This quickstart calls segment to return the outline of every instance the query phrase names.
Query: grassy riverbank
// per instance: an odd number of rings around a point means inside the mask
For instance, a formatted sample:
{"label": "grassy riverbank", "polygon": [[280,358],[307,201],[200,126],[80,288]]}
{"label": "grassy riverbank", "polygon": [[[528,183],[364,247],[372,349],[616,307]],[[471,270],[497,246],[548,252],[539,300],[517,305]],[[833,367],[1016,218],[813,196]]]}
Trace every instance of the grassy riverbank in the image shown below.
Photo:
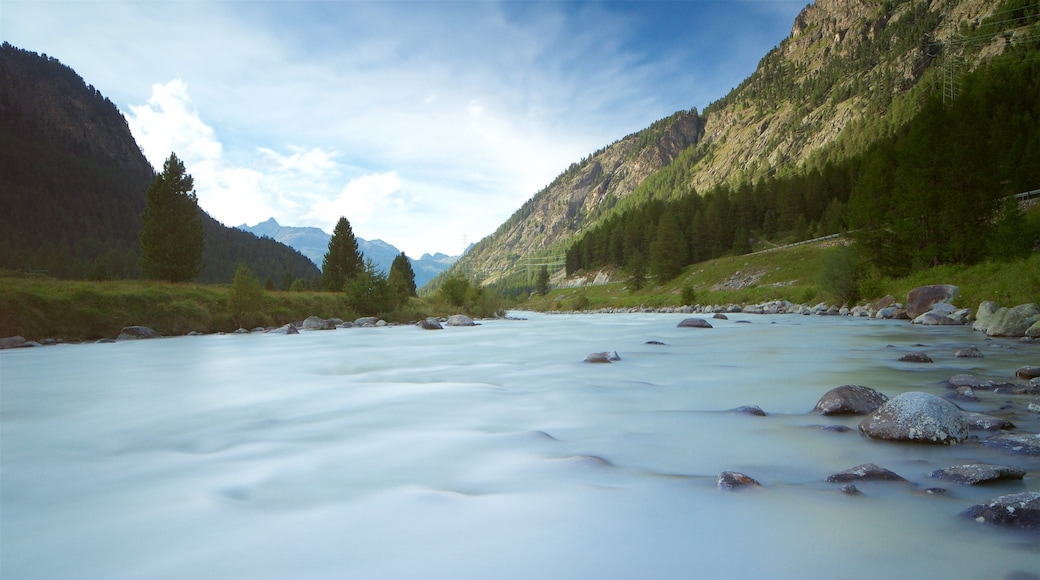
{"label": "grassy riverbank", "polygon": [[[55,338],[77,341],[116,336],[125,325],[146,325],[165,335],[181,335],[193,331],[205,333],[229,332],[241,327],[276,326],[314,316],[352,320],[366,313],[353,312],[341,293],[265,291],[261,310],[245,320],[235,320],[227,308],[231,287],[214,285],[174,284],[131,280],[100,282],[55,280],[44,276],[0,274],[0,336],[20,335],[32,340]],[[781,298],[797,303],[840,302],[823,292],[819,283],[827,253],[839,251],[839,247],[801,246],[767,253],[718,259],[692,266],[674,280],[662,285],[650,284],[638,292],[629,292],[624,282],[553,290],[545,296],[535,296],[516,307],[541,311],[643,306],[656,307],[681,305],[684,286],[693,290],[694,302],[702,304],[758,303]],[[1040,252],[1028,258],[1017,262],[991,262],[970,266],[942,266],[899,279],[871,280],[872,291],[863,301],[876,300],[889,293],[903,302],[909,289],[926,284],[947,283],[961,287],[956,305],[974,309],[985,299],[1006,305],[1040,301]],[[394,313],[381,313],[386,320],[403,322],[457,311],[433,298],[414,299]]]}
{"label": "grassy riverbank", "polygon": [[[691,266],[675,279],[659,286],[650,283],[642,290],[630,292],[623,281],[603,285],[556,289],[543,296],[534,296],[522,305],[534,310],[561,310],[643,306],[657,307],[682,305],[683,287],[691,288],[697,304],[758,303],[782,298],[797,303],[841,303],[839,299],[825,292],[820,284],[827,255],[841,249],[833,246],[802,246],[760,254],[722,258]],[[941,266],[898,279],[879,278],[870,281],[862,302],[877,300],[889,294],[904,302],[909,289],[922,285],[948,283],[961,288],[956,305],[975,309],[981,301],[991,300],[1003,305],[1015,305],[1028,302],[1040,302],[1040,253],[1034,253],[1028,259],[1012,262],[988,262],[971,266]]]}

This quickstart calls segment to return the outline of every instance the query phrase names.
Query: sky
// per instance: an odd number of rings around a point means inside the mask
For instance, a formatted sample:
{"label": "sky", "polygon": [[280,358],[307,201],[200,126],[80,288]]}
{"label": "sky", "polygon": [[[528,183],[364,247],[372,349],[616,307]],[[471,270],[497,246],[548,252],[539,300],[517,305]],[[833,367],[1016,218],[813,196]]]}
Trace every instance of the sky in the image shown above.
{"label": "sky", "polygon": [[415,257],[434,252],[456,255],[489,234],[573,162],[676,111],[702,108],[722,97],[754,71],[759,60],[785,37],[806,0],[581,2],[573,1],[340,1],[236,0],[216,1],[0,0],[0,33],[5,42],[61,60],[119,107],[141,149],[156,170],[173,151],[193,176],[200,207],[227,226],[252,225],[273,217],[283,226],[316,226],[330,233],[340,216],[348,218],[356,237],[382,240]]}

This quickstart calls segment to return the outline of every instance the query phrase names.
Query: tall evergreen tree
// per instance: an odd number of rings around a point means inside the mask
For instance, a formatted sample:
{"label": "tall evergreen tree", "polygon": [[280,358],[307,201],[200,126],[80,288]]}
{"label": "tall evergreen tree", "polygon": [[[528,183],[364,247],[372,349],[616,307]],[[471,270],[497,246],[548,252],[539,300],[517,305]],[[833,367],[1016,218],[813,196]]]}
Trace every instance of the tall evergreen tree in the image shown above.
{"label": "tall evergreen tree", "polygon": [[164,164],[162,173],[156,177],[146,192],[146,207],[142,217],[140,266],[143,277],[147,279],[181,282],[192,280],[199,274],[202,264],[202,254],[205,241],[200,210],[197,204],[197,197],[193,188],[193,179],[186,171],[183,162],[173,152]]}
{"label": "tall evergreen tree", "polygon": [[388,276],[389,287],[395,298],[399,302],[403,302],[409,298],[416,295],[415,274],[410,262],[404,252],[394,258]]}
{"label": "tall evergreen tree", "polygon": [[549,291],[549,287],[550,277],[547,266],[543,265],[539,271],[536,286],[536,293],[544,297]]}
{"label": "tall evergreen tree", "polygon": [[651,247],[651,270],[655,277],[662,281],[669,281],[680,273],[685,263],[685,245],[681,236],[674,216],[668,212],[660,216],[655,237]]}
{"label": "tall evergreen tree", "polygon": [[349,222],[345,217],[341,217],[335,227],[327,251],[323,259],[322,270],[322,289],[328,291],[342,291],[345,284],[363,272],[364,264],[361,253]]}

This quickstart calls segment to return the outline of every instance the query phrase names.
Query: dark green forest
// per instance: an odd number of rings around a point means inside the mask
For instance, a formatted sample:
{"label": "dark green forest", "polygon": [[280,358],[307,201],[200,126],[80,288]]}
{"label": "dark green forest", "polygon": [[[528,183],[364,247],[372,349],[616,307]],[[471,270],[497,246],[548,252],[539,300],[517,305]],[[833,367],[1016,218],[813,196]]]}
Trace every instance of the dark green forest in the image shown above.
{"label": "dark green forest", "polygon": [[[156,174],[131,136],[126,120],[113,103],[57,59],[15,47],[5,42],[0,50],[0,182],[0,269],[45,273],[53,277],[71,279],[119,279],[139,277],[141,217],[145,209],[145,193]],[[203,283],[231,283],[239,261],[246,264],[261,280],[270,279],[277,285],[284,280],[318,278],[321,272],[300,253],[273,240],[226,227],[202,212],[205,240],[202,269],[196,281]]]}
{"label": "dark green forest", "polygon": [[699,195],[686,185],[692,165],[681,160],[645,181],[647,203],[613,216],[588,232],[565,252],[567,273],[612,265],[647,273],[663,280],[676,276],[684,266],[720,256],[747,253],[757,241],[792,242],[852,230],[866,261],[885,274],[900,275],[925,267],[947,263],[973,263],[983,259],[1020,256],[1031,249],[1038,232],[1027,232],[1015,205],[1000,201],[1010,195],[1040,187],[1040,48],[1035,44],[1014,46],[988,64],[961,78],[956,99],[944,103],[941,92],[932,92],[915,117],[859,154],[787,175],[716,188]]}

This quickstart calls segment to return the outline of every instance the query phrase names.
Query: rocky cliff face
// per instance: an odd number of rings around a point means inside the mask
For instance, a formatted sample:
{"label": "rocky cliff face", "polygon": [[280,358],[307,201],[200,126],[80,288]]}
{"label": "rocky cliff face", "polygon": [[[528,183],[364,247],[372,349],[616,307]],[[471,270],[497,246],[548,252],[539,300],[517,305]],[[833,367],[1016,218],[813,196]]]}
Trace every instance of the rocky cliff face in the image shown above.
{"label": "rocky cliff face", "polygon": [[593,154],[581,162],[573,164],[550,185],[532,198],[492,235],[474,246],[460,261],[465,269],[473,274],[483,283],[490,283],[516,268],[525,266],[525,261],[535,255],[549,253],[559,248],[590,223],[605,215],[632,193],[645,178],[673,161],[684,150],[697,143],[703,131],[703,121],[694,110],[678,113],[639,133],[630,135]]}

